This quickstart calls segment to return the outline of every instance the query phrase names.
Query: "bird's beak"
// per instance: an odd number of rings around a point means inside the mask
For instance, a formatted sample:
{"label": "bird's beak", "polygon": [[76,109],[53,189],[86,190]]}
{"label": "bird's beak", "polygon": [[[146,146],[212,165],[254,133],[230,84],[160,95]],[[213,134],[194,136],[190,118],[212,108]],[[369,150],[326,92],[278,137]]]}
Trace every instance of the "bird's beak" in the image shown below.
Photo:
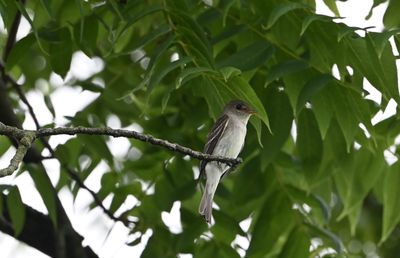
{"label": "bird's beak", "polygon": [[248,113],[252,115],[257,113],[255,110],[251,109],[250,110],[249,108]]}

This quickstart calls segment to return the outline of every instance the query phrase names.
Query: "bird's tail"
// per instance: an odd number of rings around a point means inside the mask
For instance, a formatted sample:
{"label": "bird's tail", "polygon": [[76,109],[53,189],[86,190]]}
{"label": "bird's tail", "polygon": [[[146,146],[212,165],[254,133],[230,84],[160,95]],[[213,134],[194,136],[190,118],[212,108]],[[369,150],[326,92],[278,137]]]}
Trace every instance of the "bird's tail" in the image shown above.
{"label": "bird's tail", "polygon": [[209,192],[208,188],[206,186],[205,189],[203,193],[199,208],[199,213],[204,216],[205,219],[207,223],[211,223],[212,211],[213,196],[214,194]]}
{"label": "bird's tail", "polygon": [[204,216],[205,219],[207,223],[211,223],[212,211],[213,198],[217,187],[218,185],[219,179],[220,178],[217,177],[213,178],[207,178],[206,186],[205,187],[200,204],[199,209],[199,213]]}

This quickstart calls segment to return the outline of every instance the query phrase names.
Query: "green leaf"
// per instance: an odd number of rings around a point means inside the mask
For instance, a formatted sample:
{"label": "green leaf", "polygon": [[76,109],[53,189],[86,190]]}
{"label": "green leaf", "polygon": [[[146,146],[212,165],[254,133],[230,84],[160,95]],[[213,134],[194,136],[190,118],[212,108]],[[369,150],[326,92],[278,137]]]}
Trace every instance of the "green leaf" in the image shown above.
{"label": "green leaf", "polygon": [[114,172],[107,172],[106,174],[105,172],[101,178],[101,188],[99,192],[98,191],[98,196],[103,199],[109,195],[115,188],[118,182],[118,174]]}
{"label": "green leaf", "polygon": [[299,257],[299,258],[304,257],[309,257],[310,240],[307,236],[305,230],[306,229],[301,227],[297,227],[292,230],[292,231],[290,235],[282,249],[282,251],[279,255],[278,258]]}
{"label": "green leaf", "polygon": [[198,61],[198,65],[205,67],[215,67],[213,55],[213,50],[208,39],[207,40],[206,34],[200,25],[186,12],[176,9],[172,8],[169,13],[172,20],[176,25],[175,29],[181,39],[180,44],[184,46],[186,53],[191,56]]}
{"label": "green leaf", "polygon": [[222,23],[223,27],[225,27],[227,22],[226,23],[228,15],[230,10],[236,2],[236,0],[229,0],[227,4],[225,6],[223,10],[223,14]]}
{"label": "green leaf", "polygon": [[75,42],[86,55],[90,57],[94,56],[97,49],[97,42],[99,35],[99,19],[95,15],[86,16],[81,18],[81,23],[75,25],[73,29],[73,33]]}
{"label": "green leaf", "polygon": [[22,15],[29,23],[33,31],[33,34],[35,37],[39,47],[42,51],[43,53],[47,54],[47,53],[43,48],[40,41],[40,36],[39,38],[38,32],[33,21],[30,17],[27,11],[26,10],[25,6],[19,1],[15,1],[16,5],[18,9]]}
{"label": "green leaf", "polygon": [[295,219],[293,215],[290,201],[281,191],[271,194],[270,196],[263,205],[257,219],[254,221],[253,232],[249,247],[245,257],[264,257],[278,255],[282,250],[288,236],[294,227]]}
{"label": "green leaf", "polygon": [[[377,46],[376,36],[381,34],[369,33],[366,36],[366,44],[369,55],[370,53],[370,58],[373,63],[373,66],[377,75],[381,86],[387,93],[389,97],[394,99],[398,102],[400,101],[398,85],[397,71],[396,64],[396,60],[393,54],[390,44],[386,44],[379,50],[379,46]],[[381,51],[381,54],[378,52]]]}
{"label": "green leaf", "polygon": [[[330,103],[333,107],[334,113],[341,129],[346,140],[347,148],[349,152],[353,145],[353,141],[355,136],[360,129],[358,124],[359,124],[361,119],[358,116],[355,109],[355,102],[349,97],[355,93],[336,84],[332,84],[328,88]],[[337,105],[336,103],[341,103],[341,105]]]}
{"label": "green leaf", "polygon": [[160,64],[159,66],[155,67],[155,71],[153,75],[150,79],[148,85],[148,93],[150,94],[154,87],[159,84],[164,77],[169,73],[179,67],[181,67],[193,60],[189,57],[184,57],[176,61],[170,62],[164,65],[165,64]]}
{"label": "green leaf", "polygon": [[4,153],[8,150],[11,145],[10,141],[5,137],[0,137],[0,157],[3,156]]}
{"label": "green leaf", "polygon": [[348,217],[350,225],[350,231],[352,236],[355,236],[356,234],[356,230],[359,220],[360,219],[363,206],[363,204],[364,203],[360,202],[351,209],[348,213]]}
{"label": "green leaf", "polygon": [[[233,177],[234,182],[230,198],[235,206],[238,213],[242,216],[247,216],[254,211],[254,209],[249,202],[249,199],[253,201],[258,199],[262,202],[262,198],[266,193],[268,191],[272,191],[271,187],[266,183],[265,177],[265,173],[259,173],[260,169],[260,164],[258,159],[249,157],[245,159],[244,163],[241,168],[241,172],[237,173],[234,178]],[[247,191],[240,191],[245,188]],[[267,183],[269,183],[275,179],[273,179]],[[221,207],[222,210],[225,207]],[[226,207],[229,209],[231,207]],[[259,205],[259,202],[256,203]]]}
{"label": "green leaf", "polygon": [[55,115],[55,111],[54,106],[49,95],[44,95],[44,101],[46,106],[51,113],[54,119]]}
{"label": "green leaf", "polygon": [[[129,53],[134,50],[138,49],[145,46],[149,43],[162,36],[170,32],[172,30],[171,29],[168,25],[164,24],[151,31],[142,37],[136,40],[132,41],[132,43],[127,45],[124,49],[120,50],[127,53]],[[118,50],[116,50],[117,53],[121,51]]]}
{"label": "green leaf", "polygon": [[323,21],[325,22],[333,20],[330,17],[322,15],[314,14],[312,14],[308,16],[303,20],[300,35],[303,35],[306,31],[309,26],[315,21]]}
{"label": "green leaf", "polygon": [[215,219],[215,224],[211,229],[211,231],[219,241],[229,244],[234,240],[237,234],[244,235],[246,235],[245,234],[240,227],[237,221],[233,218],[227,214],[222,211],[214,210],[213,215]]}
{"label": "green leaf", "polygon": [[169,211],[172,207],[173,203],[176,199],[176,189],[166,177],[164,177],[157,181],[157,183],[155,189],[154,199],[155,203],[161,211]]}
{"label": "green leaf", "polygon": [[340,14],[336,4],[336,1],[334,0],[324,0],[324,2],[335,15],[336,16],[340,16]]}
{"label": "green leaf", "polygon": [[323,148],[323,144],[317,122],[313,113],[311,109],[303,109],[300,113],[297,120],[297,141],[296,146],[303,165],[308,170],[317,168],[322,158]]}
{"label": "green leaf", "polygon": [[17,9],[16,5],[14,1],[0,1],[0,16],[3,21],[4,24],[7,31],[10,31],[10,29],[13,23],[16,13]]}
{"label": "green leaf", "polygon": [[18,64],[22,57],[26,55],[31,48],[32,46],[35,42],[35,38],[33,34],[31,33],[17,42],[15,44],[11,50],[9,55],[6,61],[6,70],[9,71],[16,65]]}
{"label": "green leaf", "polygon": [[[90,135],[78,135],[76,138],[76,142],[73,144],[77,144],[81,146],[70,146],[72,150],[77,147],[78,149],[83,146],[86,150],[88,150],[89,155],[93,156],[106,161],[111,167],[114,163],[114,161],[113,156],[110,151],[103,137],[94,137]],[[79,153],[71,153],[71,155],[78,155],[78,156],[83,153],[77,152]],[[73,161],[76,162],[78,161]]]}
{"label": "green leaf", "polygon": [[398,15],[398,11],[400,8],[400,2],[396,0],[390,0],[387,8],[383,18],[383,22],[385,26],[386,29],[399,28],[400,26],[400,16]]}
{"label": "green leaf", "polygon": [[52,19],[54,19],[50,5],[51,3],[50,4],[49,0],[40,0],[40,1],[48,16]]}
{"label": "green leaf", "polygon": [[[332,246],[337,252],[342,253],[346,250],[345,249],[342,241],[340,237],[328,230],[322,227],[320,227],[316,225],[308,223],[305,223],[310,229],[316,233],[325,241],[332,244]],[[343,256],[339,256],[337,257],[344,258]]]}
{"label": "green leaf", "polygon": [[85,90],[92,91],[90,92],[102,93],[104,90],[105,89],[101,86],[89,80],[85,80],[87,81],[79,81],[75,83],[80,86]]}
{"label": "green leaf", "polygon": [[400,181],[400,162],[397,162],[388,169],[385,176],[384,180],[383,195],[383,212],[382,235],[379,243],[385,242],[393,231],[400,221],[400,215],[399,211],[400,207],[400,187],[399,189]]}
{"label": "green leaf", "polygon": [[16,186],[15,186],[11,188],[7,197],[7,207],[12,223],[14,231],[14,235],[17,236],[20,234],[24,226],[25,222],[25,207],[23,202],[22,201],[19,190]]}
{"label": "green leaf", "polygon": [[380,33],[369,33],[370,37],[371,35],[373,40],[373,45],[375,46],[375,50],[378,55],[379,59],[381,59],[384,50],[387,45],[390,44],[389,39],[395,35],[400,33],[400,29],[394,29],[390,31],[384,31]]}
{"label": "green leaf", "polygon": [[266,79],[265,86],[264,84],[265,87],[275,80],[276,80],[283,76],[287,74],[289,74],[303,70],[309,67],[308,63],[302,60],[290,60],[282,63],[280,63],[272,67],[269,72]]}
{"label": "green leaf", "polygon": [[[263,105],[256,93],[247,81],[240,76],[232,77],[228,82],[226,82],[213,78],[204,77],[203,80],[197,82],[194,86],[194,92],[204,97],[205,97],[211,112],[212,117],[215,118],[222,110],[226,103],[233,99],[240,99],[248,103],[255,109],[257,113],[256,115],[267,127],[270,130],[268,117]],[[260,144],[261,142],[261,126],[258,120],[251,119],[250,121],[256,130]]]}
{"label": "green leaf", "polygon": [[126,20],[127,22],[124,28],[121,32],[122,33],[129,27],[131,26],[144,17],[151,14],[157,12],[165,10],[163,6],[155,5],[148,5],[146,4],[145,6],[138,11],[132,13],[130,9],[123,10],[123,14],[125,17],[129,17]]}
{"label": "green leaf", "polygon": [[399,95],[397,85],[397,76],[395,60],[389,44],[384,48],[381,58],[379,58],[375,41],[375,33],[368,33],[365,38],[347,38],[346,43],[349,48],[348,57],[353,67],[360,71],[367,78],[369,82],[382,92],[384,99],[387,101],[392,98],[399,102]]}
{"label": "green leaf", "polygon": [[[218,73],[214,70],[206,67],[191,67],[193,68],[189,68],[182,70],[182,71],[177,78],[175,84],[177,89],[184,85],[191,80],[203,74],[208,72],[213,74]],[[228,78],[230,77],[229,75]]]}
{"label": "green leaf", "polygon": [[287,2],[285,3],[276,5],[276,6],[271,12],[269,16],[269,18],[265,27],[267,28],[265,29],[270,29],[282,16],[293,10],[300,9],[306,9],[307,7],[308,6],[300,3],[291,2]]}
{"label": "green leaf", "polygon": [[56,198],[56,194],[50,180],[49,179],[45,173],[33,165],[29,165],[28,168],[29,173],[35,184],[36,188],[40,194],[49,214],[49,216],[52,222],[54,227],[57,228],[57,213]]}
{"label": "green leaf", "polygon": [[372,153],[363,146],[360,150],[352,152],[353,155],[349,155],[348,158],[342,161],[339,168],[333,173],[335,182],[339,195],[341,198],[344,206],[343,210],[338,219],[340,219],[351,213],[356,206],[360,204],[377,181],[379,177],[381,177],[386,165],[383,155],[379,155]]}
{"label": "green leaf", "polygon": [[[328,162],[331,162],[332,158],[336,162],[341,163],[344,158],[345,158],[347,154],[347,150],[346,143],[344,136],[336,119],[333,119],[331,122],[327,131],[324,143],[324,156],[326,156]],[[329,173],[331,172],[326,171]]]}
{"label": "green leaf", "polygon": [[299,95],[297,102],[296,112],[299,113],[305,105],[307,101],[310,101],[313,96],[320,90],[327,85],[329,81],[333,79],[334,78],[330,75],[323,74],[309,81],[302,89]]}
{"label": "green leaf", "polygon": [[237,76],[241,74],[241,70],[238,69],[234,67],[224,67],[220,69],[220,71],[223,77],[225,82],[226,82],[232,77]]}
{"label": "green leaf", "polygon": [[287,95],[284,91],[280,91],[278,87],[269,87],[266,91],[265,107],[268,114],[271,127],[272,133],[266,131],[262,138],[263,147],[264,145],[267,148],[263,148],[261,156],[261,166],[264,168],[269,164],[280,151],[283,145],[289,137],[294,117],[293,116],[293,111],[289,99]]}
{"label": "green leaf", "polygon": [[266,42],[261,40],[253,43],[239,50],[232,55],[225,59],[217,63],[217,67],[227,67],[225,66],[235,67],[242,71],[246,71],[254,69],[263,65],[266,61],[272,57],[275,51],[274,47]]}
{"label": "green leaf", "polygon": [[109,0],[107,1],[118,16],[120,20],[124,21],[125,20],[120,10],[120,9],[119,5],[114,1],[116,0]]}
{"label": "green leaf", "polygon": [[4,205],[4,200],[2,192],[0,195],[0,217],[4,216],[3,215]]}
{"label": "green leaf", "polygon": [[53,42],[49,44],[49,55],[50,63],[54,71],[62,77],[65,77],[70,67],[72,56],[72,42],[69,30],[66,28],[61,28],[58,32],[60,38],[60,42]]}

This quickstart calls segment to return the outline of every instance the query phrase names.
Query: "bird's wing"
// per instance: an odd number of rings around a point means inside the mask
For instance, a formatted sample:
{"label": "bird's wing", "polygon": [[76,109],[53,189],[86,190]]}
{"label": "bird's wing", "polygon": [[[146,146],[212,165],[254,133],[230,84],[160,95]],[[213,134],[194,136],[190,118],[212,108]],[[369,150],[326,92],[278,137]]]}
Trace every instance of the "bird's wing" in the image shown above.
{"label": "bird's wing", "polygon": [[[207,138],[207,142],[206,144],[203,152],[207,154],[213,154],[215,147],[220,139],[228,124],[229,119],[228,115],[224,114],[218,119],[212,128]],[[202,160],[200,163],[200,172],[199,179],[204,175],[204,171],[207,163],[207,161]]]}

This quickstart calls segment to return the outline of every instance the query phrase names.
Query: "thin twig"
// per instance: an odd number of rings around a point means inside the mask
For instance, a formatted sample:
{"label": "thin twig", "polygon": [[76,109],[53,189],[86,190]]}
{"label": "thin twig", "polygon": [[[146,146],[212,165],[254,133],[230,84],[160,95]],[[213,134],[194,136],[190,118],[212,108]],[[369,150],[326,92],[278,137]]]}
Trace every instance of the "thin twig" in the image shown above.
{"label": "thin twig", "polygon": [[[7,42],[6,42],[3,54],[3,59],[5,62],[7,58],[11,51],[15,43],[16,39],[16,37],[20,23],[21,17],[21,12],[17,11],[14,19],[10,29],[8,32]],[[25,0],[21,0],[21,2],[24,6],[25,3]]]}
{"label": "thin twig", "polygon": [[35,134],[31,132],[28,132],[19,140],[17,149],[13,157],[10,161],[10,163],[8,167],[1,169],[0,170],[0,177],[2,177],[10,175],[15,171],[18,169],[19,165],[22,161],[27,151],[30,147],[35,138]]}
{"label": "thin twig", "polygon": [[132,138],[155,145],[160,146],[179,153],[188,155],[192,157],[200,160],[211,161],[217,161],[234,167],[241,163],[241,159],[239,158],[234,159],[225,157],[206,154],[175,143],[172,143],[166,140],[160,139],[150,135],[140,133],[132,130],[114,129],[106,127],[102,128],[74,127],[75,128],[58,127],[60,128],[45,128],[39,129],[36,133],[37,137],[40,137],[56,135],[74,135],[78,134],[95,135],[106,135],[114,137],[119,137]]}
{"label": "thin twig", "polygon": [[133,224],[135,224],[135,222],[121,217],[116,217],[109,209],[105,207],[102,201],[98,195],[92,190],[85,185],[76,172],[67,166],[67,165],[63,164],[71,178],[77,183],[79,187],[84,189],[89,192],[90,196],[91,195],[95,202],[103,211],[109,218],[117,222],[119,221],[123,223],[125,226],[129,227]]}
{"label": "thin twig", "polygon": [[[26,154],[31,145],[36,138],[36,132],[25,131],[17,128],[5,127],[4,124],[0,123],[0,127],[4,129],[4,134],[15,138],[19,140],[17,150],[8,167],[0,170],[0,177],[10,175],[16,170]],[[115,221],[120,221],[129,228],[132,222],[127,220],[127,219],[115,217],[112,212],[103,205],[102,201],[95,192],[86,186],[77,173],[66,165],[62,164],[66,169],[67,174],[77,183],[79,187],[84,189],[89,192],[95,202],[103,211],[108,217]],[[10,83],[16,91],[22,101],[27,107],[28,111],[34,122],[37,131],[40,129],[40,125],[36,115],[32,106],[27,99],[21,85],[6,73],[4,65],[0,61],[0,71],[2,75],[4,83]],[[18,30],[21,18],[21,13],[17,11],[9,32],[3,53],[3,62],[5,63],[15,43]],[[55,151],[44,137],[39,138],[42,143],[49,151],[51,155],[47,157],[43,157],[43,159],[50,159],[55,158]],[[25,4],[26,0],[21,0],[22,4]]]}
{"label": "thin twig", "polygon": [[109,127],[101,128],[78,127],[70,128],[65,127],[53,128],[42,128],[38,130],[24,130],[5,125],[0,122],[0,135],[14,136],[18,136],[19,138],[26,133],[30,132],[35,134],[36,138],[58,135],[75,135],[79,134],[94,135],[105,135],[115,137],[119,137],[132,138],[155,145],[160,146],[173,151],[188,155],[199,160],[212,161],[217,161],[235,167],[243,161],[239,158],[236,159],[213,155],[203,153],[178,144],[169,142],[169,141],[157,138],[151,135],[144,134],[131,130],[117,129],[107,128]]}

